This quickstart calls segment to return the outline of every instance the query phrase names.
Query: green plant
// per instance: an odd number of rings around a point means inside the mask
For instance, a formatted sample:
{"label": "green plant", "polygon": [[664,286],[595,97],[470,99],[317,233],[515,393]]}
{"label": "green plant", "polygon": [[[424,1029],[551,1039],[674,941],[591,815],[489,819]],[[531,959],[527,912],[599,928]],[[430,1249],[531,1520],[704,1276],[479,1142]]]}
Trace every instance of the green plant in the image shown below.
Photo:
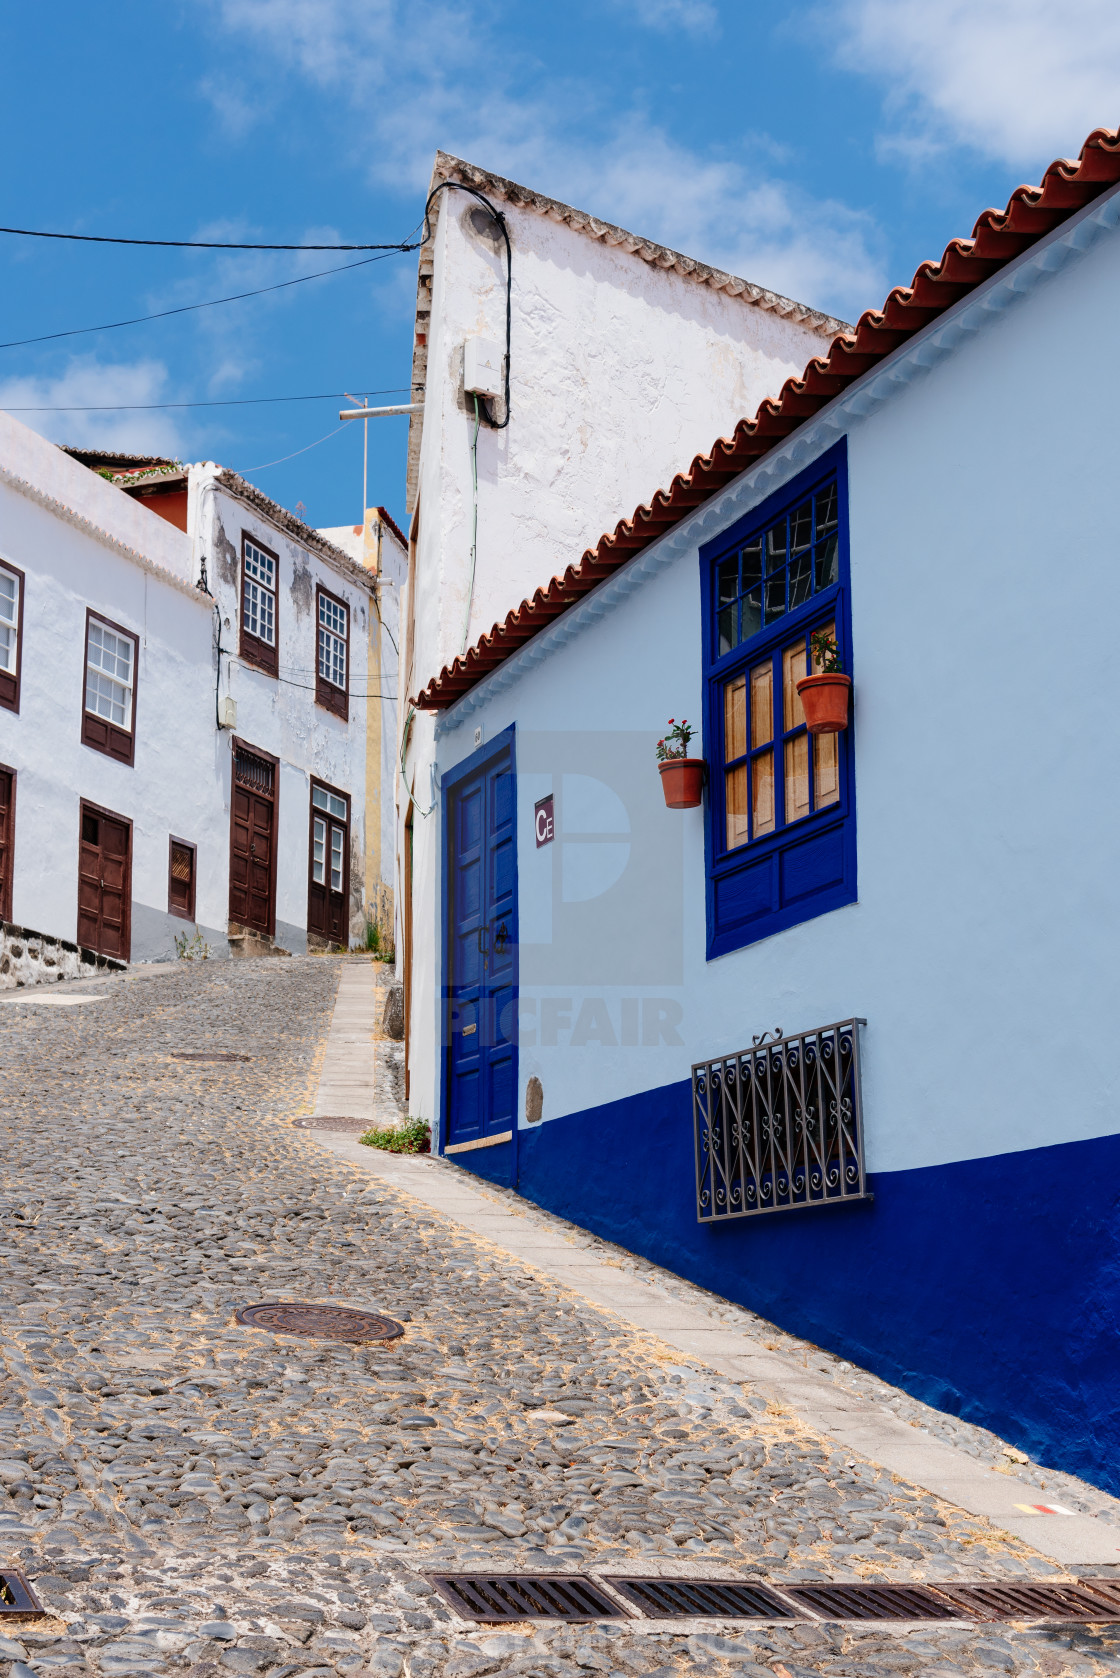
{"label": "green plant", "polygon": [[361,947],[374,954],[380,953],[381,946],[380,937],[380,930],[376,921],[367,918],[365,928],[364,942]]}
{"label": "green plant", "polygon": [[842,663],[838,646],[834,636],[827,630],[818,630],[811,633],[810,640],[814,673],[823,674],[842,673]]}
{"label": "green plant", "polygon": [[412,1154],[429,1153],[431,1149],[431,1131],[428,1122],[418,1118],[407,1118],[400,1126],[381,1127],[375,1126],[358,1138],[362,1144],[392,1152]]}
{"label": "green plant", "polygon": [[211,952],[210,946],[203,938],[201,932],[196,930],[193,938],[189,938],[186,932],[174,937],[174,942],[177,956],[179,960],[195,961],[204,961],[210,958]]}
{"label": "green plant", "polygon": [[679,723],[670,717],[669,722],[670,726],[665,737],[657,742],[656,752],[659,762],[688,757],[688,745],[696,731],[683,718]]}

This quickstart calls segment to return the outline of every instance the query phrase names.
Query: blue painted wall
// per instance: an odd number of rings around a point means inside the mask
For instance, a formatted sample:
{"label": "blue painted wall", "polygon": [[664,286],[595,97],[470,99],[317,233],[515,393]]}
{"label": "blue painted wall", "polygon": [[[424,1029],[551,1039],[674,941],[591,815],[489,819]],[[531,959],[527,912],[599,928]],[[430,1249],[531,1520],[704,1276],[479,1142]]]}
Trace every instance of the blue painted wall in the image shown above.
{"label": "blue painted wall", "polygon": [[[1120,1390],[1117,1385],[1118,1300],[1120,1296],[1120,1136],[910,1171],[880,1173],[871,1180],[874,1203],[785,1214],[712,1226],[697,1224],[694,1203],[690,1085],[685,1081],[521,1131],[518,1191],[552,1211],[866,1367],[934,1406],[989,1428],[1039,1458],[1120,1494]],[[486,1162],[491,1180],[508,1182],[509,1158]],[[468,1154],[457,1162],[475,1169],[483,1161]]]}

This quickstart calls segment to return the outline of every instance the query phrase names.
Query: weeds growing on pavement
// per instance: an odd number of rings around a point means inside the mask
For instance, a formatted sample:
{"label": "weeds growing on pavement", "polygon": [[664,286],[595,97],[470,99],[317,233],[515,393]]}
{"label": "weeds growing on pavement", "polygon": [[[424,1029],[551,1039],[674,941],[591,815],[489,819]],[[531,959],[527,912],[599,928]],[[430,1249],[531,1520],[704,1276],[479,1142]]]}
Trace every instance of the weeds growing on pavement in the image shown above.
{"label": "weeds growing on pavement", "polygon": [[397,1127],[373,1127],[358,1138],[361,1143],[387,1151],[413,1154],[430,1152],[431,1132],[428,1122],[418,1118],[409,1118]]}

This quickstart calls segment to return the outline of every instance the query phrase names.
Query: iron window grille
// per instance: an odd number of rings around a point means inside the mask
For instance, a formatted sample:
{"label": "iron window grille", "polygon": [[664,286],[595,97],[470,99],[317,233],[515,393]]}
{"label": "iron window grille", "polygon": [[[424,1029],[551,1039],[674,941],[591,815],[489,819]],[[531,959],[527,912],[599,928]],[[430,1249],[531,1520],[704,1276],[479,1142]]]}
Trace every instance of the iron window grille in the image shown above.
{"label": "iron window grille", "polygon": [[777,1033],[771,1042],[756,1038],[751,1048],[692,1066],[698,1221],[710,1222],[868,1198],[863,1157],[859,1038],[860,1019],[851,1019],[787,1038]]}

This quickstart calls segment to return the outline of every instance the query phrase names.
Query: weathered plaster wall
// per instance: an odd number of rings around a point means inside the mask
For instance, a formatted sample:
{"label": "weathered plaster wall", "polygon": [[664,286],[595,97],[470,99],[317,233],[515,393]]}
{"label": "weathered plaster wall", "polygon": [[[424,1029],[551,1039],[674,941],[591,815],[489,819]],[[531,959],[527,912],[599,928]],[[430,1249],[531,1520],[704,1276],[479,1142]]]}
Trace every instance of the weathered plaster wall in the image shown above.
{"label": "weathered plaster wall", "polygon": [[[473,504],[471,448],[475,411],[463,392],[463,343],[474,335],[504,343],[505,249],[472,224],[476,202],[452,191],[442,196],[435,239],[430,334],[418,484],[414,630],[406,686],[409,697],[537,587],[581,557],[583,550],[772,394],[830,342],[820,332],[586,236],[533,210],[504,203],[513,249],[511,422],[507,430],[481,426],[478,437],[478,543],[473,595],[470,574]],[[434,910],[438,868],[431,821],[414,811],[415,913],[425,928]],[[429,805],[432,723],[421,716],[412,724],[407,773],[421,811]],[[435,977],[425,955],[429,935],[423,928],[415,946],[413,1019],[431,1019]],[[430,1078],[430,1042],[426,1027],[410,1047],[414,1063]]]}
{"label": "weathered plaster wall", "polygon": [[[350,796],[351,805],[351,935],[356,938],[364,931],[365,735],[372,578],[359,577],[270,523],[257,509],[214,481],[212,467],[192,468],[192,512],[210,558],[210,579],[222,622],[221,694],[234,698],[237,726],[215,737],[224,808],[224,835],[228,847],[233,736],[281,759],[278,792],[276,942],[296,954],[306,950],[311,779],[312,775]],[[278,676],[267,675],[239,657],[240,559],[243,533],[278,555]],[[345,722],[315,702],[317,651],[316,585],[321,585],[346,603],[350,611],[350,722]]]}
{"label": "weathered plaster wall", "polygon": [[[133,828],[132,886],[135,924],[144,922],[143,910],[166,920],[170,834],[198,844],[198,915],[208,925],[225,925],[226,835],[221,819],[221,796],[214,765],[212,623],[210,604],[184,581],[190,574],[189,538],[38,438],[62,462],[61,480],[80,518],[78,523],[0,479],[0,555],[26,573],[20,712],[0,711],[0,761],[17,772],[12,919],[59,938],[76,938],[80,800],[84,798],[131,820]],[[92,608],[139,635],[135,765],[125,766],[81,744],[86,608]],[[167,562],[166,567],[146,568],[79,522],[88,512],[112,543],[130,537]],[[170,929],[163,942],[146,941],[146,956],[172,956]],[[43,465],[45,482],[54,483],[36,446],[27,444],[22,464]]]}

